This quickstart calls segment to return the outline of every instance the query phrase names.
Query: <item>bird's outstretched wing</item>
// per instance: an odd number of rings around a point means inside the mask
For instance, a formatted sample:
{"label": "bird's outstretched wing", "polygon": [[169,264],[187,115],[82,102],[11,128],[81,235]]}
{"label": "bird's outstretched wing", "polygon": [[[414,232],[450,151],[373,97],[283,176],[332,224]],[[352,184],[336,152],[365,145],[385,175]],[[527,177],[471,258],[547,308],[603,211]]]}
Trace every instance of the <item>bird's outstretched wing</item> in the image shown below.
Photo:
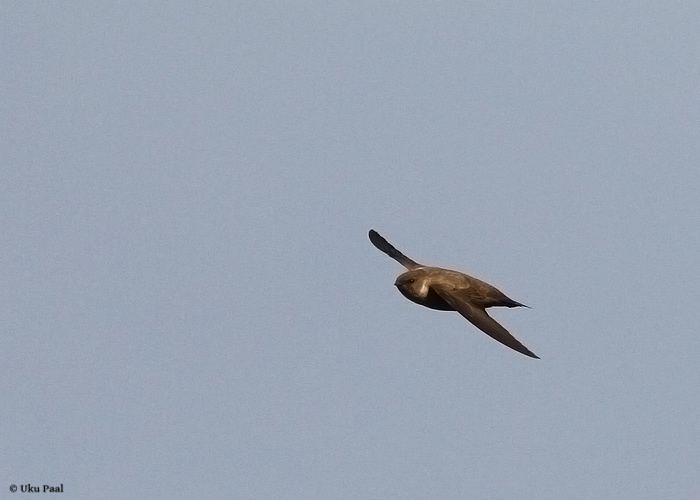
{"label": "bird's outstretched wing", "polygon": [[538,359],[538,357],[514,337],[501,325],[487,314],[486,310],[473,305],[468,301],[451,292],[446,286],[434,285],[430,287],[444,300],[470,322],[489,336],[507,346],[527,356]]}
{"label": "bird's outstretched wing", "polygon": [[372,229],[369,232],[369,238],[375,247],[397,261],[409,270],[417,268],[422,266],[404,255],[394,247],[378,233]]}

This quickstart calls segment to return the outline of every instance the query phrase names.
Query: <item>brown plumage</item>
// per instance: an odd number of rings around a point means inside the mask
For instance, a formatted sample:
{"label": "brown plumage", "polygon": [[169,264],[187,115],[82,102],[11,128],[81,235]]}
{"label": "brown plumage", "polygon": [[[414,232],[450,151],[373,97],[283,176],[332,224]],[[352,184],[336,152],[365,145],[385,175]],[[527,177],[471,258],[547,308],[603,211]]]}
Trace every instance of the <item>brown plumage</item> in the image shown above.
{"label": "brown plumage", "polygon": [[408,271],[400,275],[394,284],[405,297],[416,303],[432,309],[458,312],[475,326],[494,339],[511,348],[527,356],[539,359],[536,355],[511,335],[506,329],[487,314],[486,308],[497,306],[508,307],[528,307],[509,298],[495,287],[478,279],[460,272],[436,267],[424,266],[415,262],[401,253],[374,230],[369,230],[369,239],[377,248],[402,264]]}

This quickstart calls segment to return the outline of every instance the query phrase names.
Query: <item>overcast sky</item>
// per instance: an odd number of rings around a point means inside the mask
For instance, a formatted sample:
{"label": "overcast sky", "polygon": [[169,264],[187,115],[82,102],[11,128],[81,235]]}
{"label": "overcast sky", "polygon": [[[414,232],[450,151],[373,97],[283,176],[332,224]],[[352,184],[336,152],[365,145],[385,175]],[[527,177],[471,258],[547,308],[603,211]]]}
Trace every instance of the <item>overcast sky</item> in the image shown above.
{"label": "overcast sky", "polygon": [[[6,1],[0,8],[1,61],[0,306],[0,498],[13,498],[9,485],[63,484],[65,499],[520,499],[698,499],[700,486],[700,5],[696,2],[395,2],[66,2]],[[454,268],[484,279],[533,309],[492,309],[493,315],[542,360],[531,359],[500,345],[454,313],[429,310],[405,300],[392,284],[403,268],[373,247],[366,236],[372,227],[417,262]]]}

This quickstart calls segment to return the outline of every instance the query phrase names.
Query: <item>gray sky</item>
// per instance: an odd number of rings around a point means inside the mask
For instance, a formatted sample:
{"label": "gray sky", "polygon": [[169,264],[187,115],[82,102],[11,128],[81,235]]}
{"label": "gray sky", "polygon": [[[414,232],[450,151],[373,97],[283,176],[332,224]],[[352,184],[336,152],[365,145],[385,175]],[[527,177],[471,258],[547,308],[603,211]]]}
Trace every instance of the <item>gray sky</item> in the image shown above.
{"label": "gray sky", "polygon": [[[700,194],[700,6],[695,2],[284,2],[158,3],[21,1],[0,6],[2,114],[1,256],[0,490],[6,499],[11,484],[64,484],[63,499],[199,498],[284,499],[696,499],[700,493]],[[418,262],[453,267],[484,279],[533,309],[496,310],[493,315],[542,359],[531,360],[489,339],[456,314],[429,310],[408,302],[391,286],[401,268],[367,241],[372,227]]]}

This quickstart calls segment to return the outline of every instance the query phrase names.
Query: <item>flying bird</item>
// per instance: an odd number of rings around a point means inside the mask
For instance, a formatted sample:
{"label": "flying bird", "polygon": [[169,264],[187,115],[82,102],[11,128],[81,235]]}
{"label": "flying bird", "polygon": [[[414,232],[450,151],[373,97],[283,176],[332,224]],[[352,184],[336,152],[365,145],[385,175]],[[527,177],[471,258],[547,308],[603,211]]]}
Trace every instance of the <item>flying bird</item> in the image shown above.
{"label": "flying bird", "polygon": [[416,303],[432,309],[458,312],[480,330],[499,342],[527,356],[540,359],[514,337],[501,325],[486,313],[486,308],[497,306],[508,307],[529,307],[511,299],[493,286],[478,279],[463,273],[446,269],[421,265],[406,256],[394,247],[372,228],[369,232],[369,238],[375,247],[397,261],[409,270],[396,278],[395,285],[406,298]]}

